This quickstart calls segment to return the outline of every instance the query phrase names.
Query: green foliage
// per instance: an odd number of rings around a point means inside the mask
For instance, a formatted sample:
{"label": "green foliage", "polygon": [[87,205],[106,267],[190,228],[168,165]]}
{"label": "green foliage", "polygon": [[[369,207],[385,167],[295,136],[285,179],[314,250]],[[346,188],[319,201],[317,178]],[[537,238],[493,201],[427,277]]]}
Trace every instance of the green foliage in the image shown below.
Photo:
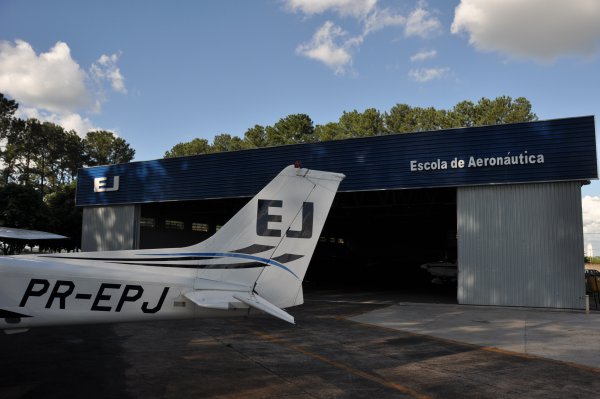
{"label": "green foliage", "polygon": [[245,148],[245,144],[242,139],[236,136],[232,136],[228,134],[221,134],[214,137],[213,142],[210,148],[210,152],[220,152],[233,151],[240,150]]}
{"label": "green foliage", "polygon": [[520,97],[514,100],[508,96],[501,96],[491,100],[487,98],[483,98],[476,104],[470,101],[464,101],[457,104],[453,108],[448,114],[450,121],[450,127],[468,127],[533,121],[537,120],[537,116],[533,113],[531,104],[527,99]]}
{"label": "green foliage", "polygon": [[116,136],[111,132],[101,130],[87,133],[83,141],[84,152],[85,156],[85,162],[88,166],[92,166],[114,164],[130,162],[134,158],[135,152],[124,139]]}
{"label": "green foliage", "polygon": [[314,127],[311,118],[305,114],[293,114],[281,119],[272,126],[267,126],[265,130],[268,146],[291,144],[308,143],[314,141]]}
{"label": "green foliage", "polygon": [[481,98],[476,104],[471,101],[462,101],[449,110],[431,108],[415,107],[405,104],[396,104],[388,111],[383,113],[371,107],[361,112],[357,111],[343,112],[338,121],[315,126],[307,114],[293,114],[281,119],[272,126],[256,125],[245,132],[243,139],[227,134],[216,135],[211,145],[204,139],[195,139],[190,142],[178,144],[165,153],[165,158],[177,156],[193,155],[279,145],[304,143],[399,133],[430,131],[460,127],[468,127],[497,124],[534,121],[538,118],[532,111],[532,106],[527,99],[520,97],[514,100],[508,96],[501,96],[494,99]]}
{"label": "green foliage", "polygon": [[344,138],[349,138],[371,136],[378,135],[384,133],[384,121],[379,111],[372,108],[368,108],[362,114],[355,110],[343,113],[338,122],[338,126],[341,131]]}
{"label": "green foliage", "polygon": [[171,158],[175,157],[195,155],[206,154],[210,152],[210,146],[207,139],[197,138],[189,142],[183,143],[179,143],[173,147],[169,151],[165,152],[164,158]]}
{"label": "green foliage", "polygon": [[1,173],[3,183],[17,182],[21,184],[37,186],[42,193],[50,191],[62,184],[66,184],[74,179],[78,168],[83,165],[82,142],[74,131],[67,132],[61,127],[49,122],[41,122],[35,119],[22,120],[18,119],[13,119],[10,124],[10,128],[6,132],[4,150],[0,155],[3,165]]}
{"label": "green foliage", "polygon": [[71,238],[72,244],[76,247],[80,247],[81,243],[82,223],[82,209],[75,206],[76,188],[76,181],[63,185],[58,189],[45,197],[45,203],[48,213],[49,226],[48,229],[54,233],[66,236]]}
{"label": "green foliage", "polygon": [[5,133],[9,128],[14,115],[18,108],[18,104],[14,100],[10,100],[6,98],[1,92],[0,94],[0,138],[5,138]]}
{"label": "green foliage", "polygon": [[42,230],[48,226],[47,208],[43,200],[41,193],[33,187],[14,183],[10,183],[0,188],[0,225],[18,228],[27,229]]}
{"label": "green foliage", "polygon": [[337,122],[331,122],[324,125],[317,125],[315,129],[315,135],[318,141],[322,141],[337,140],[346,138],[345,133],[341,128]]}
{"label": "green foliage", "polygon": [[10,227],[51,231],[71,237],[78,246],[81,234],[81,210],[75,207],[75,181],[77,170],[85,165],[90,166],[105,164],[128,162],[132,160],[135,152],[126,141],[110,132],[102,131],[89,132],[83,140],[73,131],[66,131],[58,125],[33,119],[22,120],[14,116],[19,105],[13,100],[9,100],[0,92],[0,225]]}
{"label": "green foliage", "polygon": [[315,129],[312,121],[308,115],[304,114],[293,114],[279,120],[279,121],[272,126],[264,127],[260,125],[256,125],[245,132],[243,139],[237,136],[232,136],[226,133],[215,136],[212,143],[209,144],[208,140],[201,138],[197,138],[189,142],[179,143],[172,147],[170,150],[165,152],[164,158],[205,154],[227,151],[232,151],[278,145],[305,143],[316,141]]}
{"label": "green foliage", "polygon": [[266,147],[268,142],[265,127],[259,125],[255,125],[255,126],[247,130],[244,136],[244,141],[248,148],[255,148]]}

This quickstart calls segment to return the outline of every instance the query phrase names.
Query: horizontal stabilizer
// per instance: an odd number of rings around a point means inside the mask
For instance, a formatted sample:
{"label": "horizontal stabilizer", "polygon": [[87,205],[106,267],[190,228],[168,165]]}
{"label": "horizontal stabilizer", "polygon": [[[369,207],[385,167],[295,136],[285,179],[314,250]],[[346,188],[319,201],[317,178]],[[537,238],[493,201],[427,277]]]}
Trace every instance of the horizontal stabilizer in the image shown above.
{"label": "horizontal stabilizer", "polygon": [[184,294],[185,297],[190,300],[198,306],[205,308],[221,310],[227,310],[251,307],[262,311],[273,316],[292,324],[295,324],[294,317],[266,300],[255,293],[235,291],[207,290],[196,290]]}
{"label": "horizontal stabilizer", "polygon": [[14,334],[23,333],[29,331],[29,328],[15,328],[13,329],[5,329],[3,330],[5,334],[10,335]]}
{"label": "horizontal stabilizer", "polygon": [[247,308],[243,303],[236,299],[235,299],[233,295],[239,293],[235,291],[209,290],[196,290],[184,294],[185,297],[193,302],[198,306],[205,308],[223,310],[228,310],[238,308]]}
{"label": "horizontal stabilizer", "polygon": [[232,296],[237,299],[249,306],[260,310],[264,312],[294,325],[295,323],[294,317],[289,314],[288,313],[269,302],[265,299],[254,293],[236,293]]}

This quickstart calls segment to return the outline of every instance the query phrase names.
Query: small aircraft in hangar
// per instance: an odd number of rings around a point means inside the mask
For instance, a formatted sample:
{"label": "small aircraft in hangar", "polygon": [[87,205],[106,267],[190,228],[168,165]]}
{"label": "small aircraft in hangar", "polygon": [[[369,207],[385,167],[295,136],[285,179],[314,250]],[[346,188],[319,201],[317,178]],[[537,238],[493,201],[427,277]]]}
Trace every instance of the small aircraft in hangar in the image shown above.
{"label": "small aircraft in hangar", "polygon": [[295,319],[283,309],[303,303],[302,282],[339,184],[345,178],[343,174],[311,170],[289,166],[282,171],[214,235],[202,243],[182,248],[48,254],[0,257],[0,328],[7,333],[23,332],[38,326],[175,319],[234,314],[245,315],[252,307],[293,324]]}

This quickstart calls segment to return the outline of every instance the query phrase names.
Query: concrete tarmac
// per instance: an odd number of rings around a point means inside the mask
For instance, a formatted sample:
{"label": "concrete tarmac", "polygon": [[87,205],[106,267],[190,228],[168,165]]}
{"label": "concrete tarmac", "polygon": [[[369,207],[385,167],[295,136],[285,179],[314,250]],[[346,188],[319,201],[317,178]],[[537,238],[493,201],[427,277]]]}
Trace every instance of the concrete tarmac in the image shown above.
{"label": "concrete tarmac", "polygon": [[218,398],[271,399],[344,398],[593,398],[600,392],[600,369],[501,350],[353,321],[354,317],[373,312],[382,312],[404,298],[396,293],[313,292],[306,292],[306,304],[289,310],[296,318],[297,324],[291,325],[263,314],[224,319],[208,319],[105,325],[40,328],[18,335],[0,335],[0,399],[30,398]]}
{"label": "concrete tarmac", "polygon": [[465,343],[567,362],[596,368],[600,370],[600,312],[565,311],[545,309],[510,307],[499,307],[420,303],[400,303],[351,318],[354,321]]}

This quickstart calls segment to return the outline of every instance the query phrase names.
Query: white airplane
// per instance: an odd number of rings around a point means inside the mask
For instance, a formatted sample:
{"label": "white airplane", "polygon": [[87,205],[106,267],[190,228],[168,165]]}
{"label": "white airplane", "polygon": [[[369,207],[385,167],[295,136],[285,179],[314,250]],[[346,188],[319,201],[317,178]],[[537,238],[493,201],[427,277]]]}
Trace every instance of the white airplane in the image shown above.
{"label": "white airplane", "polygon": [[294,318],[282,309],[303,303],[302,282],[339,184],[345,176],[341,174],[289,167],[281,172],[213,236],[201,243],[185,248],[71,253],[0,257],[0,328],[7,333],[22,332],[37,326],[174,319],[233,314],[246,315],[253,308],[294,324]]}

